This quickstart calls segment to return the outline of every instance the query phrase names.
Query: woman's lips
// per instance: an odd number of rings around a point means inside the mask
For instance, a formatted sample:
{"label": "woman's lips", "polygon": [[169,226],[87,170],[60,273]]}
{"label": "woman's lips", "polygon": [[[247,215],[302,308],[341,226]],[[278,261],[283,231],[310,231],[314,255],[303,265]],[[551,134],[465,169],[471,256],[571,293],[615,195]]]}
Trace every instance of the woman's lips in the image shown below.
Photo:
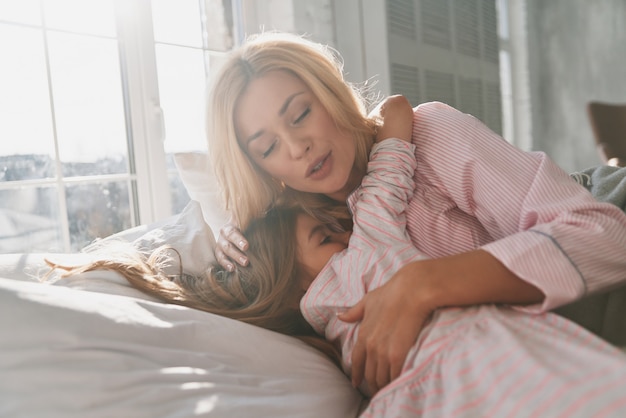
{"label": "woman's lips", "polygon": [[307,171],[307,178],[315,180],[319,180],[327,176],[330,172],[332,167],[332,163],[331,152],[317,160],[311,165]]}

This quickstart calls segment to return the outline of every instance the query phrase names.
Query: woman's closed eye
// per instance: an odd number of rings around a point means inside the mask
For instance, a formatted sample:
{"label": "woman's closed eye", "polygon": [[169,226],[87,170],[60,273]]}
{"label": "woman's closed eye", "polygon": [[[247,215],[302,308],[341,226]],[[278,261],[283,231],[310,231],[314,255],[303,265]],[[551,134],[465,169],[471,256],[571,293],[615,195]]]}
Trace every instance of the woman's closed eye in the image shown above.
{"label": "woman's closed eye", "polygon": [[[303,122],[310,113],[311,112],[311,108],[309,105],[292,123],[293,127],[294,126],[298,125]],[[274,149],[276,145],[277,141],[274,141],[261,155],[262,158],[265,159],[270,156]]]}
{"label": "woman's closed eye", "polygon": [[307,107],[292,123],[293,125],[297,125],[301,123],[309,114],[311,110],[310,106],[307,106]]}
{"label": "woman's closed eye", "polygon": [[275,147],[276,143],[276,141],[274,141],[269,147],[266,151],[262,153],[262,158],[264,159],[268,157],[271,154]]}

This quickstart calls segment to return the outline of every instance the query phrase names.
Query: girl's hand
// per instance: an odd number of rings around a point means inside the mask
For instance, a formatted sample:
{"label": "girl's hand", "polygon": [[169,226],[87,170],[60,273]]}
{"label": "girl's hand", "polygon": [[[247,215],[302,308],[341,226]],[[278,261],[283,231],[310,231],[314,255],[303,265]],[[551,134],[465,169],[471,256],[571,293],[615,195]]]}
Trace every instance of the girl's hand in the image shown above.
{"label": "girl's hand", "polygon": [[410,142],[412,136],[413,110],[409,101],[403,95],[395,95],[387,98],[375,109],[374,113],[382,119],[382,123],[377,132],[375,142],[380,142],[385,139],[391,138],[395,138]]}
{"label": "girl's hand", "polygon": [[218,263],[223,267],[229,271],[233,271],[236,263],[242,266],[247,266],[248,260],[244,253],[248,248],[248,243],[238,228],[234,225],[230,223],[221,228],[217,243],[215,250],[215,256]]}
{"label": "girl's hand", "polygon": [[416,263],[410,263],[398,271],[391,280],[384,285],[368,293],[358,304],[339,316],[340,320],[347,322],[361,321],[358,337],[352,355],[352,382],[355,387],[359,386],[364,378],[374,394],[400,375],[408,353],[414,344],[425,323],[435,308],[428,301],[428,289],[419,285],[419,281]]}

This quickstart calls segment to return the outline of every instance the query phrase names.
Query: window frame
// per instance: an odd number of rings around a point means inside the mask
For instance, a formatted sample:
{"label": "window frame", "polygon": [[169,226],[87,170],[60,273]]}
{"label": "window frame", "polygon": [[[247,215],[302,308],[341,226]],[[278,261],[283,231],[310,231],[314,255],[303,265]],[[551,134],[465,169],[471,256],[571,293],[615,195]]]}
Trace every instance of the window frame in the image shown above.
{"label": "window frame", "polygon": [[[50,177],[0,182],[0,191],[25,189],[50,188],[57,200],[52,203],[58,223],[58,244],[63,252],[72,252],[71,220],[68,211],[68,187],[76,185],[91,185],[110,182],[125,182],[128,188],[128,197],[131,227],[158,222],[175,215],[172,202],[171,180],[174,170],[168,167],[168,157],[165,144],[165,119],[160,102],[156,48],[151,1],[146,0],[112,0],[115,17],[115,38],[105,36],[117,42],[124,126],[127,144],[127,171],[117,174],[98,174],[87,176],[64,177],[59,149],[59,138],[56,126],[53,82],[50,64],[50,52],[48,48],[48,33],[52,31],[94,37],[103,37],[87,33],[47,28],[43,14],[40,23],[32,24],[1,20],[2,24],[32,28],[41,31],[44,53],[45,74],[47,85],[48,105],[50,110],[53,150],[50,155],[54,165]],[[201,20],[206,21],[207,8],[203,0],[198,0]],[[205,57],[205,75],[207,71],[206,62],[207,54],[224,52],[210,50],[203,39],[202,52]]]}
{"label": "window frame", "polygon": [[164,144],[165,135],[164,116],[160,104],[157,73],[154,35],[152,25],[152,13],[149,1],[131,0],[116,0],[115,4],[120,62],[125,106],[127,135],[129,147],[129,171],[136,175],[136,204],[138,213],[137,224],[149,224],[172,215],[170,189],[162,185],[169,185]]}

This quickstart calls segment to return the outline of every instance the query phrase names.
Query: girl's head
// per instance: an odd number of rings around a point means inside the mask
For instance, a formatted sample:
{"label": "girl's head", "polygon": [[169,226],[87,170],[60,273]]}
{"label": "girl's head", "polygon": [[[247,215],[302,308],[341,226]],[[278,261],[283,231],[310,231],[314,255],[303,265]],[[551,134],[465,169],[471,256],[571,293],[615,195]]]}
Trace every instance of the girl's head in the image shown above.
{"label": "girl's head", "polygon": [[213,307],[212,312],[290,335],[306,335],[314,333],[300,312],[299,302],[311,283],[334,254],[347,248],[350,232],[334,232],[326,225],[297,208],[275,207],[267,212],[264,217],[252,221],[244,233],[249,243],[248,256],[249,262],[246,267],[239,267],[231,272],[218,265],[213,266],[208,275],[207,282],[203,284],[198,280],[183,285],[199,298],[199,304],[209,305]]}
{"label": "girl's head", "polygon": [[271,33],[257,36],[232,53],[213,83],[209,103],[209,147],[217,177],[223,188],[226,205],[243,228],[252,219],[264,213],[271,204],[280,200],[286,188],[297,191],[288,195],[295,200],[311,198],[301,196],[308,193],[339,197],[365,169],[376,123],[366,118],[364,105],[357,92],[343,79],[341,62],[337,54],[328,47],[293,35]]}
{"label": "girl's head", "polygon": [[336,232],[329,225],[303,212],[297,214],[295,221],[295,244],[297,248],[297,253],[298,275],[297,279],[306,291],[311,283],[317,277],[333,255],[342,251],[348,247],[350,232]]}

